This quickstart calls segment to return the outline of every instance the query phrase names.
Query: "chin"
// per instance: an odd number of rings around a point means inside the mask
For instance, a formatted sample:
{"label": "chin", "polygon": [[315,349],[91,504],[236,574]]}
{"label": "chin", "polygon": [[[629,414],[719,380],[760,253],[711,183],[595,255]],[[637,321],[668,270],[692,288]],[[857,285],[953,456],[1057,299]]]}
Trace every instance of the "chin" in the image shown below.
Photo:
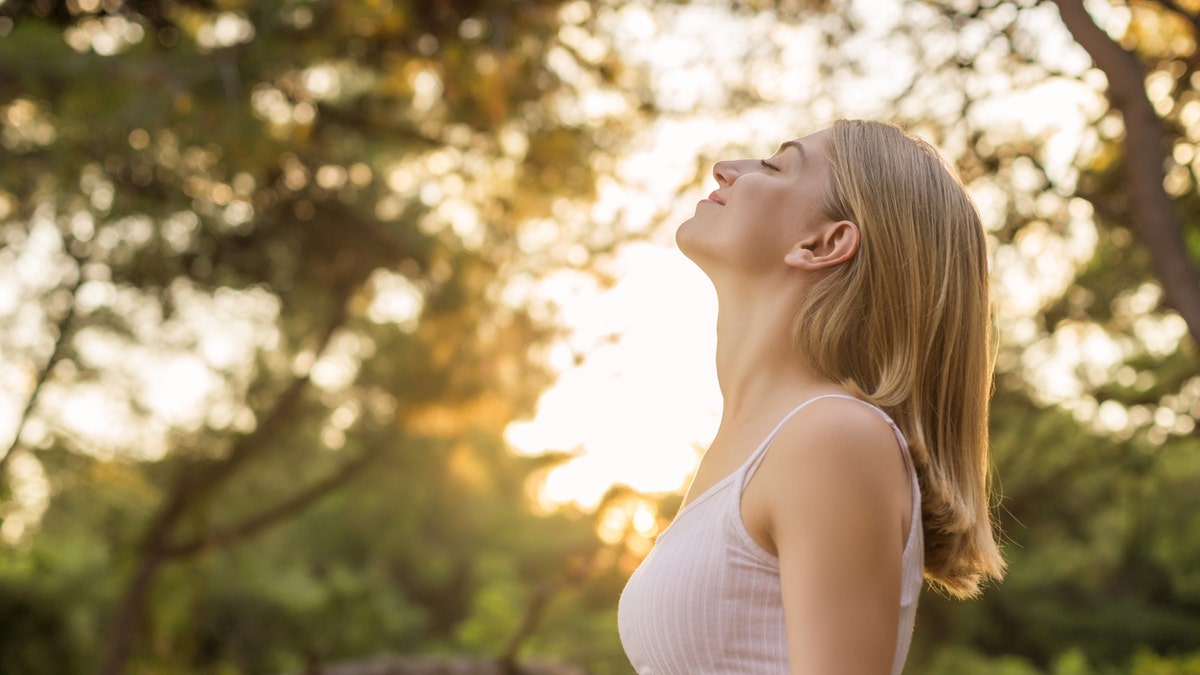
{"label": "chin", "polygon": [[695,264],[711,281],[713,268],[717,263],[710,244],[707,248],[704,241],[699,236],[700,232],[695,228],[696,224],[690,220],[684,222],[676,231],[675,239],[677,247],[681,253]]}
{"label": "chin", "polygon": [[687,257],[694,262],[698,262],[696,256],[698,245],[696,239],[697,231],[696,233],[697,225],[694,218],[689,218],[682,223],[677,229],[675,233],[675,242],[680,251]]}

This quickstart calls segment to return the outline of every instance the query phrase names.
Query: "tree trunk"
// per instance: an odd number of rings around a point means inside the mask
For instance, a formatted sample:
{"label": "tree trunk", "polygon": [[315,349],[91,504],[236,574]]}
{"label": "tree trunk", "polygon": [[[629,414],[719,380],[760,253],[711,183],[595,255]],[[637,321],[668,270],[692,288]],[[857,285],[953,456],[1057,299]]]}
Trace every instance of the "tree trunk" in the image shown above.
{"label": "tree trunk", "polygon": [[154,580],[163,561],[162,556],[153,554],[141,558],[138,562],[138,566],[126,589],[117,612],[108,628],[108,639],[104,648],[104,655],[99,671],[100,675],[119,675],[123,672],[133,644],[133,638],[144,615],[144,607]]}
{"label": "tree trunk", "polygon": [[[203,550],[203,542],[189,544],[183,547],[173,546],[177,526],[182,518],[234,476],[240,467],[269,448],[271,438],[284,427],[310,384],[310,377],[307,373],[294,378],[252,432],[238,438],[224,458],[211,464],[186,468],[180,473],[163,505],[154,518],[138,550],[135,568],[108,629],[99,675],[122,675],[131,652],[134,640],[145,615],[145,607],[155,578],[161,566],[171,559],[179,559]],[[252,533],[298,512],[327,490],[339,486],[362,467],[352,461],[342,472],[280,505],[281,513],[266,513],[261,523],[256,520],[243,525]],[[338,291],[334,312],[318,338],[314,353],[318,359],[347,317],[348,304],[358,279]],[[359,462],[364,466],[372,455]]]}
{"label": "tree trunk", "polygon": [[1054,0],[1064,23],[1076,41],[1085,49],[1108,80],[1107,96],[1113,108],[1122,112],[1125,130],[1125,165],[1130,189],[1132,225],[1139,234],[1149,254],[1154,273],[1163,287],[1165,302],[1184,319],[1194,341],[1200,345],[1200,274],[1190,255],[1183,234],[1183,223],[1173,200],[1163,186],[1168,155],[1167,136],[1163,125],[1146,93],[1144,70],[1136,56],[1123,48],[1095,23],[1084,7],[1082,0]]}
{"label": "tree trunk", "polygon": [[107,629],[107,636],[98,675],[119,675],[124,672],[126,663],[130,655],[134,639],[145,615],[145,606],[155,579],[165,559],[164,545],[179,520],[187,510],[186,490],[178,485],[168,505],[162,510],[148,531],[138,551],[134,571],[122,596],[118,607]]}

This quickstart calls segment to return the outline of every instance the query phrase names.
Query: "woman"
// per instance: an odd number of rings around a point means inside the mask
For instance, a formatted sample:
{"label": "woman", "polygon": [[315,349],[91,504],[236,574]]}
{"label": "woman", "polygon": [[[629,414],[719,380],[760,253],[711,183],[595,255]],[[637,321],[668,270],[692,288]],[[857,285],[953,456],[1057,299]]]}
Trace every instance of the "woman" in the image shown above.
{"label": "woman", "polygon": [[620,637],[639,674],[768,673],[882,675],[901,672],[909,645],[923,575],[956,597],[974,596],[984,580],[1004,574],[989,514],[987,413],[992,374],[986,243],[978,213],[955,176],[930,146],[887,124],[841,120],[827,129],[785,144],[768,160],[721,161],[713,168],[718,187],[677,231],[678,247],[709,276],[719,296],[717,370],[724,403],[720,428],[700,464],[680,512],[625,587],[619,610]]}

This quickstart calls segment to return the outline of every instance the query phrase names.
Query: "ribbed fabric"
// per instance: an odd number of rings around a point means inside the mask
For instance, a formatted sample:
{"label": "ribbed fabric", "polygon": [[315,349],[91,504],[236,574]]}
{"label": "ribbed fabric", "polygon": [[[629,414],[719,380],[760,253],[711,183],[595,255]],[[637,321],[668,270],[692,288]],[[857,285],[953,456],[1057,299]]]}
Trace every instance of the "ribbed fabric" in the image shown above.
{"label": "ribbed fabric", "polygon": [[788,673],[789,661],[778,559],[754,542],[741,518],[741,498],[744,488],[761,463],[774,438],[787,420],[811,402],[823,398],[845,398],[867,405],[884,417],[894,430],[912,480],[912,522],[904,548],[900,614],[892,675],[901,673],[911,640],[918,597],[923,583],[923,545],[919,488],[905,439],[891,419],[879,409],[854,397],[833,394],[810,399],[786,415],[741,467],[687,504],[676,516],[627,583],[619,602],[618,629],[626,654],[639,675],[743,675]]}

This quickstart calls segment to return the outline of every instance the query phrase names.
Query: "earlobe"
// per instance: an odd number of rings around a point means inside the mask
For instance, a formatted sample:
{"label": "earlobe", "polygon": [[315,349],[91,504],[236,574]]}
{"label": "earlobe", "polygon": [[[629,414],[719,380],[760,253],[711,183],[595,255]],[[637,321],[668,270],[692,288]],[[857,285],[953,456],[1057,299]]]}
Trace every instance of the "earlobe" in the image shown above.
{"label": "earlobe", "polygon": [[832,268],[849,260],[856,254],[860,241],[860,233],[857,225],[851,221],[844,220],[825,224],[810,237],[796,243],[785,257],[785,262],[795,268],[813,271]]}

